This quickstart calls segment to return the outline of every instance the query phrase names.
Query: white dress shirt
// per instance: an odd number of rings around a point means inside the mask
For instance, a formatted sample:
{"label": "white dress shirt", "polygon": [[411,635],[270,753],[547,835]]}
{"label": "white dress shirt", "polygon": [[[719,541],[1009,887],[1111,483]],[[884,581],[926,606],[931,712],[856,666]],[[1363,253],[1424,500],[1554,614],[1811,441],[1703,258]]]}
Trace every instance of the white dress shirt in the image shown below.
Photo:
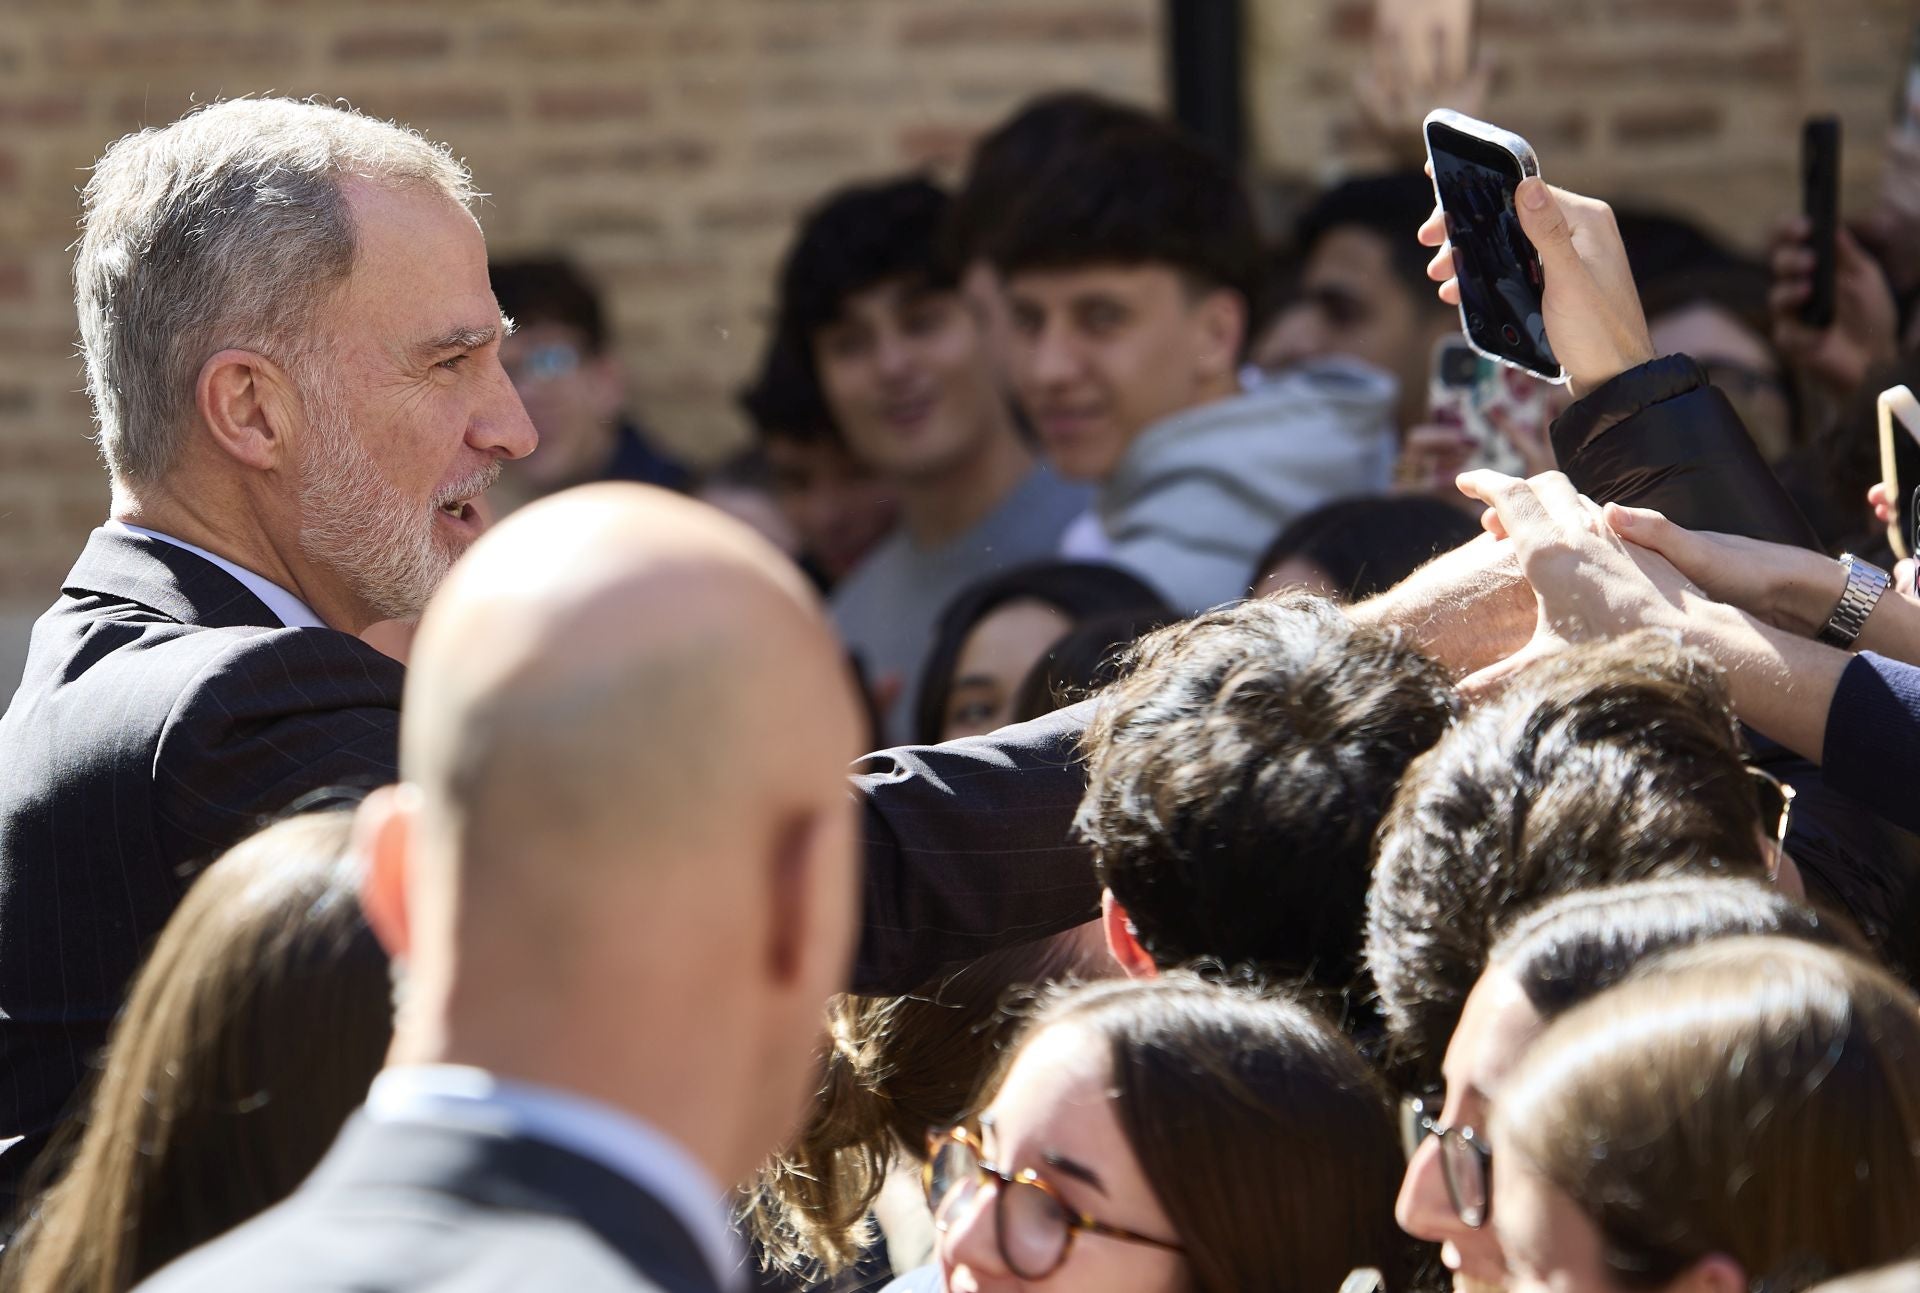
{"label": "white dress shirt", "polygon": [[323,628],[328,627],[306,604],[285,589],[263,577],[209,551],[166,534],[110,518],[104,528],[117,532],[154,539],[188,551],[217,566],[240,582],[275,614],[286,628]]}
{"label": "white dress shirt", "polygon": [[737,1288],[744,1258],[729,1222],[727,1195],[690,1154],[646,1123],[604,1103],[547,1087],[501,1079],[479,1068],[449,1065],[393,1067],[380,1073],[372,1084],[364,1112],[375,1121],[426,1123],[541,1141],[597,1163],[622,1176],[662,1204],[686,1229],[702,1252],[721,1288]]}

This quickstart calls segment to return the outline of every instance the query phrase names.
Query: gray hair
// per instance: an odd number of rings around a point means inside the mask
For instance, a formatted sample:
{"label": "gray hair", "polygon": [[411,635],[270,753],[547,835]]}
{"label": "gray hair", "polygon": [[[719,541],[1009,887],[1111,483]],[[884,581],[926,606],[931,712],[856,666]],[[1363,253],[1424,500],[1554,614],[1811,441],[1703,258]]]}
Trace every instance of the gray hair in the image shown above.
{"label": "gray hair", "polygon": [[465,164],[411,129],[328,104],[269,98],[215,102],[164,127],[146,129],[114,142],[97,162],[83,193],[84,211],[74,270],[76,303],[90,395],[102,451],[114,478],[135,484],[160,479],[175,461],[193,406],[195,381],[206,358],[228,347],[258,351],[300,372],[314,355],[312,331],[319,307],[353,270],[357,240],[342,181],[356,179],[391,187],[429,186],[466,208],[478,197]]}

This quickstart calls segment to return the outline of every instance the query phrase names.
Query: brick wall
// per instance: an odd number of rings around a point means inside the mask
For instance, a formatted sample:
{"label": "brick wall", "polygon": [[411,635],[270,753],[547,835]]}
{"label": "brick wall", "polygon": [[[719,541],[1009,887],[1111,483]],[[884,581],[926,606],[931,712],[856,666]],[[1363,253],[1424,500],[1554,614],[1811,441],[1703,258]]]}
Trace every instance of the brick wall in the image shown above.
{"label": "brick wall", "polygon": [[[832,183],[922,163],[948,168],[979,130],[1038,89],[1077,83],[1148,103],[1161,100],[1161,0],[368,0],[0,0],[0,679],[17,669],[26,618],[43,606],[106,499],[86,431],[66,269],[84,168],[112,138],[212,97],[254,92],[337,95],[451,142],[494,196],[482,219],[496,251],[569,250],[608,283],[635,397],[666,438],[706,462],[740,442],[728,395],[757,354],[771,271],[796,212]],[[1804,111],[1830,105],[1848,116],[1850,191],[1861,199],[1874,178],[1869,140],[1881,129],[1910,15],[1908,0],[1483,0],[1487,43],[1502,69],[1488,111],[1533,137],[1550,176],[1611,194],[1638,194],[1695,210],[1742,239],[1793,200],[1795,130]],[[1350,106],[1349,77],[1363,54],[1371,0],[1250,0],[1248,86],[1263,169],[1320,179],[1370,160]]]}
{"label": "brick wall", "polygon": [[[1920,8],[1911,0],[1480,0],[1482,46],[1496,68],[1485,114],[1530,138],[1549,179],[1619,201],[1635,201],[1692,215],[1741,245],[1758,246],[1776,217],[1797,208],[1799,123],[1810,113],[1835,112],[1845,121],[1845,204],[1858,211],[1871,202],[1900,67]],[[1323,179],[1382,162],[1385,155],[1366,130],[1350,90],[1354,73],[1365,63],[1373,0],[1253,0],[1251,89],[1260,158],[1269,172]]]}

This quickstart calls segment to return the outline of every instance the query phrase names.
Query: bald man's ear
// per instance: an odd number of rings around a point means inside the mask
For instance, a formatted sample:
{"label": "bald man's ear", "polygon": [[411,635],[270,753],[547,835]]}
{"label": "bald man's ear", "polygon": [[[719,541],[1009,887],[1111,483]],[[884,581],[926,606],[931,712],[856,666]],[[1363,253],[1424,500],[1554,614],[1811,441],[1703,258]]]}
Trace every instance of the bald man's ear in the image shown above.
{"label": "bald man's ear", "polygon": [[200,368],[195,387],[196,408],[215,445],[230,458],[260,471],[284,465],[289,454],[287,433],[301,416],[299,393],[284,370],[267,357],[248,350],[226,349],[210,357]]}
{"label": "bald man's ear", "polygon": [[406,784],[381,788],[367,797],[356,814],[351,847],[360,864],[360,902],[368,923],[391,960],[407,958],[412,943],[408,897],[412,865],[412,846],[419,795],[417,789]]}
{"label": "bald man's ear", "polygon": [[1715,1253],[1698,1260],[1668,1286],[1672,1293],[1747,1293],[1750,1283],[1744,1270],[1738,1262],[1726,1254]]}
{"label": "bald man's ear", "polygon": [[1160,976],[1158,967],[1140,942],[1126,910],[1109,889],[1102,893],[1102,925],[1108,950],[1125,975],[1135,979],[1151,979]]}

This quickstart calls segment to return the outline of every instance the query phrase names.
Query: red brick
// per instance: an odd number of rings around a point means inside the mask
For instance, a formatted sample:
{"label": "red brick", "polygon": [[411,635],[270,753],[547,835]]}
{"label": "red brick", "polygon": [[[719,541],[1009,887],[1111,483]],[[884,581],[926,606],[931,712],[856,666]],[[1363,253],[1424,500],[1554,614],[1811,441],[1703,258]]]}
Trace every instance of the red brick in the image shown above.
{"label": "red brick", "polygon": [[451,32],[444,28],[390,29],[373,28],[346,32],[335,38],[331,48],[332,59],[346,63],[378,63],[443,59],[452,46]]}
{"label": "red brick", "polygon": [[1664,84],[1741,83],[1768,88],[1796,77],[1805,63],[1802,48],[1789,42],[1738,50],[1722,50],[1686,43],[1670,46],[1589,53],[1573,48],[1554,56],[1548,64],[1536,70],[1536,78],[1552,84],[1572,83],[1605,86],[1627,83],[1659,82]]}
{"label": "red brick", "polygon": [[141,73],[163,67],[202,69],[218,65],[242,65],[250,68],[285,67],[296,61],[300,43],[285,29],[127,31],[118,29],[52,37],[47,42],[47,63],[58,71],[85,73]]}
{"label": "red brick", "polygon": [[1327,16],[1327,34],[1333,40],[1351,43],[1370,39],[1373,32],[1375,5],[1372,0],[1347,0],[1332,9]]}
{"label": "red brick", "polygon": [[1675,104],[1623,109],[1613,116],[1613,132],[1615,139],[1624,144],[1644,146],[1691,142],[1717,137],[1724,124],[1724,111],[1716,104]]}
{"label": "red brick", "polygon": [[712,163],[716,150],[708,141],[683,136],[591,148],[570,148],[541,151],[529,158],[530,169],[539,174],[561,175],[622,173],[648,174],[663,173],[683,174],[704,169]]}
{"label": "red brick", "polygon": [[976,127],[955,125],[928,124],[904,128],[896,134],[896,148],[902,161],[910,166],[939,165],[964,161],[980,132]]}
{"label": "red brick", "polygon": [[21,416],[31,412],[36,402],[36,393],[26,386],[0,384],[0,415],[9,416]]}
{"label": "red brick", "polygon": [[1742,16],[1744,6],[1742,0],[1611,0],[1608,18],[1617,23],[1647,23],[1676,22],[1719,25],[1735,22]]}
{"label": "red brick", "polygon": [[609,263],[598,267],[600,280],[610,286],[642,293],[688,287],[710,288],[723,278],[726,264],[716,256],[677,257],[664,256],[646,260]]}
{"label": "red brick", "polygon": [[28,299],[32,294],[31,276],[24,261],[0,261],[0,300],[16,301]]}
{"label": "red brick", "polygon": [[901,44],[913,49],[965,45],[1023,45],[1036,43],[1069,44],[1140,41],[1152,36],[1152,26],[1138,14],[1093,7],[1059,12],[1008,9],[982,12],[966,7],[941,13],[923,13],[907,19],[900,31]]}
{"label": "red brick", "polygon": [[0,149],[0,190],[17,188],[21,169],[17,155]]}
{"label": "red brick", "polygon": [[598,121],[641,119],[650,115],[653,107],[652,95],[647,89],[622,85],[559,90],[545,90],[536,94],[534,101],[535,116],[544,121],[580,123]]}
{"label": "red brick", "polygon": [[85,116],[85,99],[77,92],[51,93],[0,95],[0,125],[17,125],[39,127],[76,124]]}
{"label": "red brick", "polygon": [[551,229],[554,234],[568,238],[592,235],[613,235],[646,241],[656,241],[663,236],[663,224],[656,213],[611,205],[567,208],[555,211],[551,217]]}
{"label": "red brick", "polygon": [[849,130],[808,129],[785,131],[756,140],[753,147],[754,160],[767,165],[844,165],[862,160],[867,154],[867,137]]}
{"label": "red brick", "polygon": [[480,28],[475,37],[479,52],[485,57],[509,60],[515,64],[570,64],[600,62],[624,62],[658,51],[661,42],[651,24],[643,25],[633,22],[618,24],[600,23],[588,25],[558,21],[495,23]]}

